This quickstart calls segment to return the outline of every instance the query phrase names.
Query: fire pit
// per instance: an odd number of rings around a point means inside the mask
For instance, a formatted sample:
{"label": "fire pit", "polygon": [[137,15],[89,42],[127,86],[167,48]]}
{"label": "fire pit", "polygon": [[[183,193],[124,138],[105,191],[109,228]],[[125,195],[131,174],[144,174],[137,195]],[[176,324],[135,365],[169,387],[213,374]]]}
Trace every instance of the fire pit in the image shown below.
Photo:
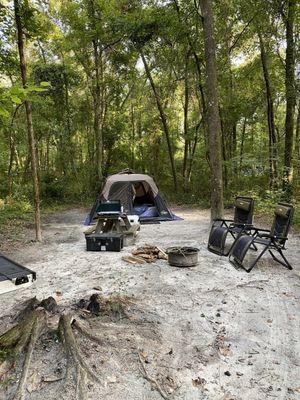
{"label": "fire pit", "polygon": [[166,252],[168,255],[168,261],[171,266],[182,267],[192,267],[197,265],[198,261],[198,255],[199,249],[194,247],[182,246],[184,247],[171,247],[166,250]]}

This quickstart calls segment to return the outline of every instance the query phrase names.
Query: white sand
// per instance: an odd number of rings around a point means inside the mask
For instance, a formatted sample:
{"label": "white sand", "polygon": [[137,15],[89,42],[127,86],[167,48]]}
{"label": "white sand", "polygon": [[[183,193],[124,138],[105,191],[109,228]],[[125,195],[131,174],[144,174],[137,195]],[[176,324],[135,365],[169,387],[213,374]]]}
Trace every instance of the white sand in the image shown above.
{"label": "white sand", "polygon": [[[130,265],[120,259],[133,248],[126,248],[120,253],[86,252],[83,224],[85,211],[80,209],[60,213],[50,218],[44,226],[44,244],[28,243],[14,255],[15,259],[37,272],[38,281],[30,288],[6,294],[0,296],[1,333],[12,323],[13,317],[24,301],[34,296],[40,299],[50,296],[54,296],[61,308],[66,310],[81,298],[86,298],[95,292],[94,287],[101,287],[104,295],[117,294],[132,296],[135,303],[132,307],[132,320],[122,319],[116,322],[105,320],[94,333],[103,338],[103,345],[96,345],[84,339],[80,341],[84,355],[90,366],[94,365],[102,384],[88,383],[86,395],[89,399],[136,400],[162,398],[141,375],[137,353],[140,348],[148,361],[145,366],[150,376],[156,379],[172,399],[255,400],[272,398],[284,400],[300,399],[300,281],[299,236],[295,235],[288,241],[286,254],[294,268],[291,272],[274,263],[267,255],[250,274],[235,270],[225,258],[209,253],[206,249],[209,226],[209,212],[205,210],[173,210],[185,220],[142,226],[136,245],[148,243],[165,248],[172,245],[195,245],[200,248],[199,265],[189,269],[182,269],[169,266],[165,261],[139,266]],[[26,400],[74,399],[74,387],[64,388],[63,382],[41,383],[42,376],[57,376],[60,370],[64,371],[64,358],[59,343],[49,336],[44,336],[37,347],[31,369]],[[8,399],[11,392],[0,391],[0,399]]]}

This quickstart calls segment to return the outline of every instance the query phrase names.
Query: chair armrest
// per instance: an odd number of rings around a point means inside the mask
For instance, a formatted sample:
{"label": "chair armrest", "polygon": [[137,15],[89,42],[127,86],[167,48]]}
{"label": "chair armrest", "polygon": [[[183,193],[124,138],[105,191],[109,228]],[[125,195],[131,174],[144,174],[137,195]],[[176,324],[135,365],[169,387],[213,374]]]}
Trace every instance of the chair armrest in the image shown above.
{"label": "chair armrest", "polygon": [[288,240],[288,237],[280,236],[273,236],[274,239],[279,240]]}
{"label": "chair armrest", "polygon": [[257,236],[263,238],[269,238],[273,239],[274,237],[273,235],[266,233],[258,233]]}
{"label": "chair armrest", "polygon": [[233,222],[229,225],[236,227],[241,227],[249,229],[252,229],[253,228],[253,224],[245,224]]}
{"label": "chair armrest", "polygon": [[228,219],[219,218],[215,218],[214,220],[213,218],[213,222],[221,222],[219,221],[226,222],[234,222],[234,220]]}
{"label": "chair armrest", "polygon": [[261,233],[263,234],[258,233],[257,237],[258,236],[262,238],[268,238],[272,239],[272,241],[284,240],[288,240],[288,237],[272,235],[271,234]]}

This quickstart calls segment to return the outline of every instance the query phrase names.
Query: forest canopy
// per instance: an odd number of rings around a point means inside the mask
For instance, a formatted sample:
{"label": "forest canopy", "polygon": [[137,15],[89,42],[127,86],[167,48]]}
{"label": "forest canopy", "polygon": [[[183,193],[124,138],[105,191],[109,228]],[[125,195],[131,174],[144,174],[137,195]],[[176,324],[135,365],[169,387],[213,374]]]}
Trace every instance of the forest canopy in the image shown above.
{"label": "forest canopy", "polygon": [[[202,7],[199,0],[46,0],[1,0],[0,9],[0,206],[16,204],[31,207],[34,199],[44,205],[52,201],[67,202],[92,198],[108,174],[127,168],[152,175],[170,201],[210,205],[210,161],[213,149],[209,146],[208,127],[208,93]],[[300,194],[300,104],[299,95],[300,61],[299,33],[300,22],[299,3],[295,0],[217,0],[209,2],[213,12],[216,55],[217,87],[223,183],[225,202],[239,192],[273,203],[279,199],[298,201]],[[34,162],[40,194],[32,190],[32,174]],[[21,39],[26,68],[25,75],[20,72]],[[28,127],[28,112],[31,112],[31,132]]]}

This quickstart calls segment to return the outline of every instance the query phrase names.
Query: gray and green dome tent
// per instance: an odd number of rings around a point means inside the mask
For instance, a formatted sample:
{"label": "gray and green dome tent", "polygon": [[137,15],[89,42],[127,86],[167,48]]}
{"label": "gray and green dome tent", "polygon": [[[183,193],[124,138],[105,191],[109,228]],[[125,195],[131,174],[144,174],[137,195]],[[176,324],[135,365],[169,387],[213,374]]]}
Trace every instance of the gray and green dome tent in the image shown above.
{"label": "gray and green dome tent", "polygon": [[[104,184],[102,189],[85,222],[86,226],[90,224],[96,215],[97,210],[100,203],[108,201],[119,200],[123,206],[123,210],[129,215],[139,215],[141,221],[170,221],[179,218],[174,215],[168,207],[165,200],[160,193],[157,186],[152,177],[145,174],[134,173],[130,171],[126,170],[124,172],[120,172],[109,176]],[[139,190],[139,194],[144,193],[141,195],[137,196],[137,186]]]}

